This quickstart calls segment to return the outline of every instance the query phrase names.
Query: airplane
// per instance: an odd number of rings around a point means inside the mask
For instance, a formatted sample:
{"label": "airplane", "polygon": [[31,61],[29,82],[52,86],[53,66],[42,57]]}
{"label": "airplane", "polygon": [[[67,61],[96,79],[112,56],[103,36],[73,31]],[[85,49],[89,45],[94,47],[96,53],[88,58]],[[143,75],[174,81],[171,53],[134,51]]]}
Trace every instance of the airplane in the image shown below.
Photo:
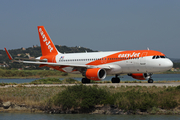
{"label": "airplane", "polygon": [[29,59],[29,60],[26,58],[22,60],[16,60],[12,58],[12,57],[6,48],[4,48],[10,60],[14,61],[15,62],[33,64],[38,64],[40,68],[41,67],[46,66],[63,72],[72,73],[79,73],[83,75],[81,76],[84,76],[81,81],[83,83],[90,83],[90,80],[97,81],[99,81],[105,79],[107,75],[116,75],[111,80],[112,83],[120,83],[120,80],[119,75],[122,74],[127,74],[135,79],[140,80],[148,80],[148,83],[153,83],[152,74],[156,72],[161,72],[166,71],[172,68],[173,64],[171,60],[167,58],[164,54],[158,51],[152,50],[146,49],[148,50],[134,50],[120,51],[98,52],[71,53],[60,53],[56,48],[47,32],[44,27],[45,26],[37,26],[38,30],[40,42],[41,46],[42,56],[38,57],[34,59]]}

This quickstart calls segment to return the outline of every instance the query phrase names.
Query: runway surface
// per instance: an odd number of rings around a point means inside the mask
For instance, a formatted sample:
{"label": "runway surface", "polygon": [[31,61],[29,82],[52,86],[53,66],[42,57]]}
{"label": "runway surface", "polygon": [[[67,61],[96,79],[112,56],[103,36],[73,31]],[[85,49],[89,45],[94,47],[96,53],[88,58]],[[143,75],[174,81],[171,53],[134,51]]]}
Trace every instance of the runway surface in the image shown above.
{"label": "runway surface", "polygon": [[[110,86],[118,87],[125,86],[123,87],[130,86],[148,86],[146,87],[154,86],[161,87],[166,86],[166,87],[170,86],[173,87],[180,86],[180,82],[169,82],[165,83],[95,83],[85,84],[83,85],[91,86],[95,85],[99,86],[103,86],[112,87]],[[66,86],[81,85],[79,84],[41,84],[35,85],[31,84],[33,85],[23,85],[21,86],[27,87],[44,87],[42,86],[46,87],[61,86]],[[16,87],[19,87],[17,86],[21,87],[19,85],[8,85],[4,86],[0,86],[0,88]]]}

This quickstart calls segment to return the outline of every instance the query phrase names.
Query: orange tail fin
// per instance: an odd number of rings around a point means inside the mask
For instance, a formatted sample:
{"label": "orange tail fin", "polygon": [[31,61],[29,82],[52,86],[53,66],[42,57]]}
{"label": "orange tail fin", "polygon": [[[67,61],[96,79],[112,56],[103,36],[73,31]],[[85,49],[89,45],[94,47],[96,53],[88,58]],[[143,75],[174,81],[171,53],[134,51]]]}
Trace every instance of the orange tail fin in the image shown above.
{"label": "orange tail fin", "polygon": [[50,55],[54,54],[52,55],[57,55],[59,53],[52,41],[50,37],[46,31],[44,27],[45,26],[38,26],[38,30],[40,42],[41,46],[42,56]]}

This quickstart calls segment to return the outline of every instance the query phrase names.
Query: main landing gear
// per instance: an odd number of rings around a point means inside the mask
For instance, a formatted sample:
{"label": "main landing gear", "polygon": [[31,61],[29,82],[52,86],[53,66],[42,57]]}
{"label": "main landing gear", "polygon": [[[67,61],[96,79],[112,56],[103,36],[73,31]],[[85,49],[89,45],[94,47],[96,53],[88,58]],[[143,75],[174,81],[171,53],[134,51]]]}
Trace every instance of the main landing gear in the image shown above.
{"label": "main landing gear", "polygon": [[82,83],[90,83],[90,79],[84,78],[82,78],[81,82],[82,80]]}
{"label": "main landing gear", "polygon": [[118,75],[114,75],[116,76],[112,78],[111,81],[113,83],[120,83],[120,77],[119,79]]}
{"label": "main landing gear", "polygon": [[153,79],[149,78],[148,83],[153,83]]}

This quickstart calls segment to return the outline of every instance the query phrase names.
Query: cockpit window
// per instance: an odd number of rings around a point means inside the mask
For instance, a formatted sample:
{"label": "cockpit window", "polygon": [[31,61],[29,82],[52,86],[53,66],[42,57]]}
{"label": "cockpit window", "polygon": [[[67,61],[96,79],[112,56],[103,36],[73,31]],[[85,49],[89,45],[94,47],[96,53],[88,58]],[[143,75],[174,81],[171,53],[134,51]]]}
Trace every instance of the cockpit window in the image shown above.
{"label": "cockpit window", "polygon": [[156,56],[156,59],[161,58],[158,56]]}
{"label": "cockpit window", "polygon": [[165,56],[161,56],[157,55],[158,56],[153,56],[152,59],[156,59],[163,58],[167,58]]}
{"label": "cockpit window", "polygon": [[161,58],[165,58],[165,56],[160,56]]}

